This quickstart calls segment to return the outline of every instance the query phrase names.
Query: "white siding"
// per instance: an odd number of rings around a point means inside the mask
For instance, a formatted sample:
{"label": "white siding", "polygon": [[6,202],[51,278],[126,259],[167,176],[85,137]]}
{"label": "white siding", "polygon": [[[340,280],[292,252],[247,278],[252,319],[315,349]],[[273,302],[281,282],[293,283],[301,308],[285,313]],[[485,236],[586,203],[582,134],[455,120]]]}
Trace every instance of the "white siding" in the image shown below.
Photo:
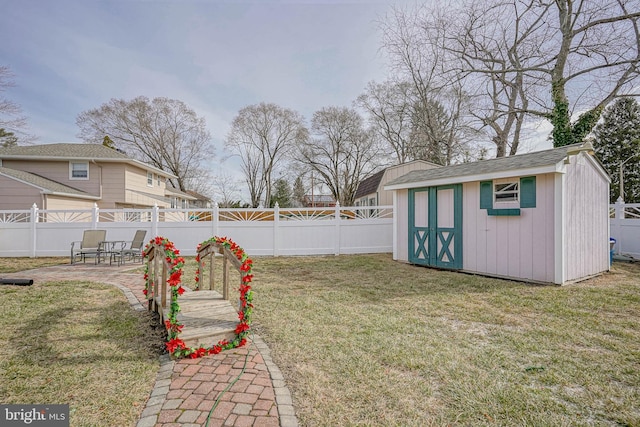
{"label": "white siding", "polygon": [[565,281],[578,280],[605,271],[609,269],[609,249],[608,208],[609,184],[606,177],[601,174],[593,159],[589,156],[582,153],[580,155],[571,157],[571,162],[567,167],[567,171],[564,183],[565,203],[564,229],[565,233],[564,257],[566,261],[563,271]]}
{"label": "white siding", "polygon": [[554,261],[553,248],[554,240],[553,215],[554,212],[553,174],[536,175],[536,207],[521,209],[521,216],[489,216],[486,210],[480,208],[480,197],[479,182],[463,183],[463,270],[491,275],[544,282],[554,282]]}
{"label": "white siding", "polygon": [[395,258],[399,261],[408,262],[408,235],[409,231],[408,222],[408,190],[404,189],[405,190],[398,190],[396,200],[397,206],[394,207],[394,216],[397,226],[397,236],[394,236],[397,244],[397,253]]}

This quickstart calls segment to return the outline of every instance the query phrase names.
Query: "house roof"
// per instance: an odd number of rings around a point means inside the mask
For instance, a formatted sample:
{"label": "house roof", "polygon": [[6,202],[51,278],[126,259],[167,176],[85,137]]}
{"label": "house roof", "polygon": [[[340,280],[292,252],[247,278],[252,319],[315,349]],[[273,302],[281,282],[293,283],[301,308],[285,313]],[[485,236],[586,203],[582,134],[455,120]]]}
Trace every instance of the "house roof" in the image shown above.
{"label": "house roof", "polygon": [[361,181],[358,186],[355,196],[355,199],[365,196],[372,193],[376,192],[386,170],[384,169]]}
{"label": "house roof", "polygon": [[61,195],[95,200],[99,200],[101,198],[89,194],[85,192],[49,179],[36,174],[4,167],[0,167],[0,175],[5,176],[9,178],[37,188],[46,194]]}
{"label": "house roof", "polygon": [[57,159],[64,160],[76,160],[110,162],[121,162],[133,164],[145,169],[151,170],[160,175],[175,178],[175,175],[148,164],[131,158],[125,154],[100,144],[62,143],[8,147],[0,147],[0,159],[14,159],[47,160]]}
{"label": "house roof", "polygon": [[386,172],[393,169],[403,167],[412,164],[421,164],[427,167],[441,167],[443,166],[424,160],[414,160],[409,162],[399,164],[388,167],[361,181],[360,181],[355,195],[355,199],[357,199],[376,192],[378,189]]}
{"label": "house roof", "polygon": [[311,201],[315,203],[332,203],[336,202],[332,195],[313,194],[313,198],[311,195],[306,195],[304,196],[306,200]]}
{"label": "house roof", "polygon": [[165,191],[165,195],[168,196],[179,196],[184,199],[191,200],[196,200],[196,197],[193,196],[189,194],[171,186],[172,185],[167,185]]}
{"label": "house roof", "polygon": [[547,173],[557,171],[558,164],[564,160],[568,154],[576,153],[584,148],[579,144],[573,144],[557,148],[524,154],[466,163],[424,170],[412,171],[391,181],[384,188],[388,190],[419,187],[426,185],[440,185],[506,177],[521,176],[526,174]]}
{"label": "house roof", "polygon": [[208,201],[210,202],[211,200],[210,198],[195,191],[191,190],[188,190],[185,192],[192,196],[197,200]]}

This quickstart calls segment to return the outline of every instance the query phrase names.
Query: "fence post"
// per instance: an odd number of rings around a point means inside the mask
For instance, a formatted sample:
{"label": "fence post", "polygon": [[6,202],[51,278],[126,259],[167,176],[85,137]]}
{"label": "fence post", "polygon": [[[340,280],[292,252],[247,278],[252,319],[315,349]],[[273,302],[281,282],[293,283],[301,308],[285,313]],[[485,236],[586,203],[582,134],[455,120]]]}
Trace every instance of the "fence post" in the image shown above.
{"label": "fence post", "polygon": [[219,205],[216,201],[213,206],[212,217],[212,236],[218,236],[219,226]]}
{"label": "fence post", "polygon": [[273,255],[274,257],[278,255],[278,251],[279,241],[278,237],[279,231],[279,205],[277,201],[274,206],[273,232]]}
{"label": "fence post", "polygon": [[92,209],[92,229],[97,229],[99,220],[99,209],[97,203],[94,202],[94,205]]}
{"label": "fence post", "polygon": [[36,258],[37,234],[38,212],[38,206],[34,203],[31,208],[30,228],[31,239],[30,242],[30,258]]}
{"label": "fence post", "polygon": [[335,219],[336,223],[335,232],[335,238],[334,255],[340,255],[340,247],[341,243],[340,238],[340,224],[341,220],[340,215],[340,204],[337,200],[335,207]]}
{"label": "fence post", "polygon": [[153,208],[152,209],[152,215],[151,219],[152,223],[151,234],[152,234],[152,238],[158,236],[158,232],[159,212],[159,208],[157,204],[154,204]]}
{"label": "fence post", "polygon": [[622,233],[622,223],[625,217],[625,203],[621,196],[616,201],[614,205],[615,217],[614,215],[615,225],[614,230],[611,230],[611,236],[616,239],[615,252],[618,255],[620,255],[622,251],[621,247],[623,238]]}
{"label": "fence post", "polygon": [[625,217],[625,204],[624,200],[620,197],[616,200],[615,205],[615,218],[618,219],[624,219]]}

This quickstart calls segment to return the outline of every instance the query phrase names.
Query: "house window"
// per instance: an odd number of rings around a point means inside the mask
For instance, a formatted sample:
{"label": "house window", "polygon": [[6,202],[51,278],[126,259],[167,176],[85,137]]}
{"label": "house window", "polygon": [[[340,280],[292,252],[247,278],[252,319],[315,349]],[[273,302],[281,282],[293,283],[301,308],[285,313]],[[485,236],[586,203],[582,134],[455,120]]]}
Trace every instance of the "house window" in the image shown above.
{"label": "house window", "polygon": [[170,198],[171,202],[171,208],[173,209],[178,208],[179,204],[179,201],[177,197],[172,197]]}
{"label": "house window", "polygon": [[156,178],[157,186],[160,187],[161,183],[161,177],[158,173],[156,176]]}
{"label": "house window", "polygon": [[516,180],[516,182],[496,183],[494,185],[494,200],[496,203],[507,202],[519,202],[519,184]]}
{"label": "house window", "polygon": [[153,185],[153,173],[151,172],[147,172],[147,185],[152,187]]}
{"label": "house window", "polygon": [[69,171],[69,178],[72,180],[89,180],[89,166],[88,162],[70,162]]}

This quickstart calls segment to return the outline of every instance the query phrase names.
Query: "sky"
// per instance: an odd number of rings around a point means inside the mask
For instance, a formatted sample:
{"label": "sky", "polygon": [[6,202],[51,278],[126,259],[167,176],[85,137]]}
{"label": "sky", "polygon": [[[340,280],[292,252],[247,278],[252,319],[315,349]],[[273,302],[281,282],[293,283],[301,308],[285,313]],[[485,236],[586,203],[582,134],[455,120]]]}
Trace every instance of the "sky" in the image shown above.
{"label": "sky", "polygon": [[113,98],[130,100],[138,96],[165,97],[182,101],[205,120],[217,152],[211,168],[232,171],[233,167],[224,162],[223,142],[230,129],[230,123],[241,108],[262,102],[271,102],[299,112],[309,120],[313,112],[328,106],[349,106],[371,80],[382,81],[387,75],[386,61],[380,49],[380,33],[376,22],[391,10],[392,1],[266,0],[260,1],[168,0],[2,0],[3,23],[0,27],[0,64],[10,67],[15,85],[2,95],[21,106],[28,120],[29,132],[39,138],[35,143],[80,142],[76,118],[81,112],[99,107]]}

